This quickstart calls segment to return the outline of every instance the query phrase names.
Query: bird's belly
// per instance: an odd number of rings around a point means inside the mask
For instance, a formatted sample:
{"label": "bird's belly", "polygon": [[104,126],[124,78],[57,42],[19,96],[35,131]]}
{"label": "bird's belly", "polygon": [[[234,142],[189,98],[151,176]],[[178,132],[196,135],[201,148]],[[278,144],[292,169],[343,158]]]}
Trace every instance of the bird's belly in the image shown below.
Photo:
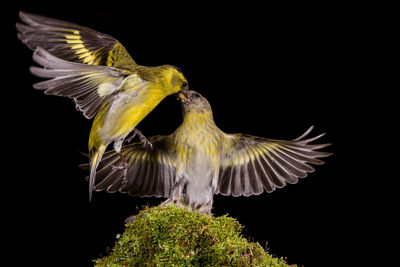
{"label": "bird's belly", "polygon": [[220,152],[218,140],[218,135],[214,134],[213,128],[207,127],[203,125],[204,121],[198,121],[203,127],[198,127],[198,123],[192,121],[191,123],[182,127],[176,132],[175,137],[177,152],[177,163],[176,172],[178,187],[174,190],[173,195],[177,203],[208,213],[211,211],[213,196],[217,186],[219,170]]}
{"label": "bird's belly", "polygon": [[184,196],[187,200],[188,205],[194,208],[197,208],[206,204],[212,200],[213,196],[212,182],[212,178],[210,177],[203,177],[202,181],[196,180],[188,180],[185,185],[186,187],[184,191]]}
{"label": "bird's belly", "polygon": [[215,165],[212,158],[206,157],[205,158],[205,154],[199,153],[193,156],[183,172],[181,177],[182,181],[182,185],[179,194],[180,198],[179,202],[187,206],[189,206],[195,209],[198,209],[203,206],[208,204],[212,204],[213,195],[215,191],[215,183],[217,172]]}
{"label": "bird's belly", "polygon": [[141,105],[137,105],[130,107],[122,112],[118,114],[114,118],[110,118],[110,122],[112,126],[110,130],[112,136],[117,139],[125,136],[131,132],[144,117],[154,108],[147,104],[143,104]]}
{"label": "bird's belly", "polygon": [[109,114],[105,117],[103,125],[100,130],[102,136],[106,136],[112,140],[116,140],[124,137],[130,133],[137,125],[141,121],[158,105],[162,98],[154,97],[149,97],[149,98],[136,104],[126,104],[115,108],[111,107]]}

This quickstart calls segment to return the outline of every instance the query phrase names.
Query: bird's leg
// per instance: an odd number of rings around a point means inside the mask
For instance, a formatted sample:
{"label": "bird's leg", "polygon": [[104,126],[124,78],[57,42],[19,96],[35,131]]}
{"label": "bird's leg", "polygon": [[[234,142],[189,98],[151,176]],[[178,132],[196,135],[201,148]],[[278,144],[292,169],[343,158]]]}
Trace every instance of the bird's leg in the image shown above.
{"label": "bird's leg", "polygon": [[198,207],[195,208],[199,211],[199,212],[203,214],[212,215],[211,213],[213,200],[212,197],[210,200],[203,205],[201,205]]}
{"label": "bird's leg", "polygon": [[122,153],[118,153],[119,156],[122,162],[123,163],[117,166],[116,165],[112,165],[112,169],[114,170],[116,169],[120,170],[122,169],[124,170],[123,175],[123,180],[126,180],[128,167],[128,164],[125,157],[124,157]]}
{"label": "bird's leg", "polygon": [[122,154],[123,153],[118,153],[119,156],[122,162],[120,165],[112,165],[112,168],[115,169],[123,169],[127,170],[128,166],[128,164],[125,158]]}
{"label": "bird's leg", "polygon": [[138,135],[141,141],[142,142],[146,145],[149,145],[152,150],[153,147],[151,143],[141,132],[141,131],[136,128],[134,128],[133,133],[132,135],[125,139],[126,144],[127,143],[131,142],[132,139],[137,135]]}
{"label": "bird's leg", "polygon": [[172,199],[170,198],[166,200],[159,205],[160,206],[165,206],[171,203],[172,201]]}
{"label": "bird's leg", "polygon": [[144,145],[149,145],[151,149],[153,149],[153,145],[152,144],[137,128],[134,128],[135,135],[138,135],[142,143],[144,143]]}
{"label": "bird's leg", "polygon": [[184,184],[184,179],[185,178],[181,177],[177,179],[175,184],[173,185],[172,190],[170,197],[171,202],[177,205],[179,205],[180,200],[183,198],[185,193],[182,192],[184,188],[186,188]]}
{"label": "bird's leg", "polygon": [[118,169],[123,169],[124,171],[123,176],[123,180],[125,180],[127,175],[128,165],[128,164],[125,158],[121,152],[122,145],[124,141],[124,139],[120,139],[114,142],[114,150],[116,151],[120,158],[122,162],[123,163],[118,166],[114,165],[112,165],[112,168],[113,170]]}
{"label": "bird's leg", "polygon": [[131,136],[127,137],[124,142],[124,145],[126,143],[130,143],[135,136],[136,136],[137,132],[135,131],[136,129],[136,127],[133,131],[133,135],[132,133]]}

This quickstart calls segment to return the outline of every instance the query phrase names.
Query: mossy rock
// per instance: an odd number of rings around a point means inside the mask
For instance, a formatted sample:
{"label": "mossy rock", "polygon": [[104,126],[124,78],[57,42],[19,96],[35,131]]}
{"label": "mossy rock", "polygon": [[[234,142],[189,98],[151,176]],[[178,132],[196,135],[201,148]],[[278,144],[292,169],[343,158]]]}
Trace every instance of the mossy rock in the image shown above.
{"label": "mossy rock", "polygon": [[270,255],[257,243],[250,242],[241,235],[242,227],[235,219],[227,216],[215,217],[202,214],[172,205],[147,208],[140,212],[133,223],[127,224],[125,232],[121,235],[117,235],[117,240],[114,247],[108,256],[95,260],[96,266],[288,266],[283,259],[274,258]]}

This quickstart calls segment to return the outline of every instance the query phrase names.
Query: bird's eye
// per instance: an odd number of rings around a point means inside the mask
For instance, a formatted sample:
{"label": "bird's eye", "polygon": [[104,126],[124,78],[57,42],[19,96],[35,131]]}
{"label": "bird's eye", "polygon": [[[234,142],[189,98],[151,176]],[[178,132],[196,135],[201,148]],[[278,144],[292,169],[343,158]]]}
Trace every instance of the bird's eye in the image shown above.
{"label": "bird's eye", "polygon": [[195,98],[199,98],[201,96],[197,93],[196,93],[192,96]]}
{"label": "bird's eye", "polygon": [[187,82],[183,81],[181,87],[181,88],[186,89],[187,89],[188,85]]}

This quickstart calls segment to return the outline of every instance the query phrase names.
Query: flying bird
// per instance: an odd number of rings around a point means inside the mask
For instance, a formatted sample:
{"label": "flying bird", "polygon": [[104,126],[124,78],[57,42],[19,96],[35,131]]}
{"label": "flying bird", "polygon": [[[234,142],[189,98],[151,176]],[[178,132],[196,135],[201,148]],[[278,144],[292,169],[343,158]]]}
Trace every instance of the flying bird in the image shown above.
{"label": "flying bird", "polygon": [[183,122],[177,130],[170,135],[149,137],[150,141],[153,145],[153,149],[135,143],[124,146],[121,151],[128,164],[127,176],[122,170],[116,167],[123,163],[118,155],[112,151],[106,153],[100,163],[96,178],[95,191],[102,191],[127,193],[131,195],[164,197],[169,199],[164,203],[171,203],[197,210],[202,213],[211,213],[214,194],[238,196],[258,195],[265,191],[271,192],[288,184],[298,183],[298,178],[304,178],[309,173],[315,171],[311,164],[318,165],[325,163],[319,158],[328,157],[331,153],[319,151],[331,144],[310,144],[325,134],[306,139],[307,135],[312,131],[312,127],[299,137],[291,141],[269,139],[243,134],[227,134],[220,130],[214,122],[211,106],[207,100],[195,91],[183,91],[177,96],[181,101],[183,116]]}
{"label": "flying bird", "polygon": [[108,145],[113,142],[115,151],[119,154],[123,143],[128,134],[133,131],[144,141],[148,140],[135,127],[142,120],[167,96],[188,89],[188,82],[178,67],[170,65],[147,67],[136,64],[121,43],[112,37],[72,23],[23,12],[20,12],[20,18],[23,23],[17,23],[18,36],[21,41],[34,51],[33,58],[41,67],[34,66],[29,69],[35,76],[50,79],[34,84],[35,89],[44,90],[44,94],[69,97],[76,103],[76,107],[88,119],[94,118],[89,137],[90,175],[89,192],[89,200],[91,200],[95,177],[96,169]]}

